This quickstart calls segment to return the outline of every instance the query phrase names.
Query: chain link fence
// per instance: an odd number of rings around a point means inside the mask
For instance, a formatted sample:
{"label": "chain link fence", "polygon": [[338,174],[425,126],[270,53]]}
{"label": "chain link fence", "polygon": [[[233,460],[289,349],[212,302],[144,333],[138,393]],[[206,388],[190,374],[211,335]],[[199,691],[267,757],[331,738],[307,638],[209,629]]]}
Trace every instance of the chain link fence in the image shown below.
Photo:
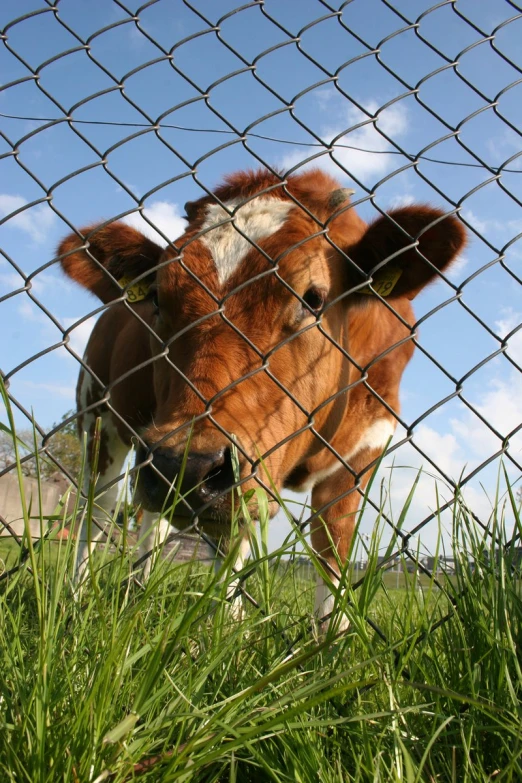
{"label": "chain link fence", "polygon": [[[72,232],[85,241],[81,228],[97,221],[124,220],[169,245],[185,230],[180,204],[208,195],[229,172],[262,166],[284,178],[311,165],[325,169],[356,191],[353,202],[364,219],[414,201],[435,203],[465,223],[471,242],[451,273],[421,300],[410,338],[418,349],[401,388],[406,394],[397,434],[385,458],[415,467],[421,464],[450,489],[437,506],[421,497],[407,525],[394,519],[392,477],[388,511],[378,495],[367,497],[366,519],[384,518],[397,544],[380,565],[386,569],[401,556],[432,577],[429,561],[421,558],[418,540],[455,502],[454,493],[472,487],[468,510],[488,534],[487,514],[473,482],[483,481],[493,493],[492,473],[501,458],[514,485],[522,472],[520,455],[522,398],[520,298],[522,238],[521,58],[522,8],[508,0],[477,3],[450,0],[432,5],[404,0],[356,0],[338,5],[316,0],[295,4],[257,0],[244,4],[154,0],[132,8],[123,2],[75,4],[29,1],[4,4],[0,11],[4,83],[0,93],[2,191],[0,195],[2,358],[3,378],[19,429],[36,427],[38,454],[74,484],[75,477],[55,442],[88,406],[51,425],[68,406],[72,384],[59,386],[54,379],[74,375],[73,365],[90,373],[82,352],[94,318],[106,309],[67,287],[59,275],[58,239]],[[0,507],[0,526],[23,547],[20,529]],[[315,428],[311,411],[306,425],[352,474],[353,470]],[[296,512],[294,524],[305,531],[316,514]],[[100,399],[125,423],[111,403],[112,388],[99,388]],[[8,454],[0,468],[0,481],[17,470]],[[225,433],[206,398],[204,416]],[[214,550],[217,544],[202,532],[195,517],[192,526]],[[128,289],[118,298],[133,315]],[[34,460],[35,448],[27,448],[21,466]],[[360,474],[355,474],[354,491],[362,494]],[[259,356],[265,372],[270,373],[269,359]],[[138,444],[141,433],[126,423]],[[70,302],[76,316],[63,315]],[[254,472],[260,462],[249,458]]]}

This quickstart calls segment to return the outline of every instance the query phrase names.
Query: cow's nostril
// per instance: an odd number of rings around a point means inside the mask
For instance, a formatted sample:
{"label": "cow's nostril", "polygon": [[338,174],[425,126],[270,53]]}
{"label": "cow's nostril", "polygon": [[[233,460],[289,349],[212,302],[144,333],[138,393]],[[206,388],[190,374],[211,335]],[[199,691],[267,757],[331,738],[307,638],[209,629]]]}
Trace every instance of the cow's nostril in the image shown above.
{"label": "cow's nostril", "polygon": [[217,494],[223,492],[232,487],[235,482],[231,450],[227,446],[219,455],[210,468],[203,480],[201,489],[208,494]]}

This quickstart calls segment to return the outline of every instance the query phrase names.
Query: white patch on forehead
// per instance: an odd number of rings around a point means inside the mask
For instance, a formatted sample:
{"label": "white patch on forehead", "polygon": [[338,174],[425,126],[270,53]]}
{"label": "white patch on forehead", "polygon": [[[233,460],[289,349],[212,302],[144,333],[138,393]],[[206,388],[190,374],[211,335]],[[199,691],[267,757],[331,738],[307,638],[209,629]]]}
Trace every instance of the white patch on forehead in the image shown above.
{"label": "white patch on forehead", "polygon": [[[241,202],[238,198],[224,203],[229,212],[236,210],[232,222],[227,211],[217,204],[208,204],[206,217],[201,230],[212,228],[201,237],[201,241],[209,249],[215,264],[220,284],[222,284],[233,274],[252,247],[252,243],[273,234],[283,226],[294,203],[267,197],[258,197],[238,207]],[[250,241],[244,237],[249,237]]]}

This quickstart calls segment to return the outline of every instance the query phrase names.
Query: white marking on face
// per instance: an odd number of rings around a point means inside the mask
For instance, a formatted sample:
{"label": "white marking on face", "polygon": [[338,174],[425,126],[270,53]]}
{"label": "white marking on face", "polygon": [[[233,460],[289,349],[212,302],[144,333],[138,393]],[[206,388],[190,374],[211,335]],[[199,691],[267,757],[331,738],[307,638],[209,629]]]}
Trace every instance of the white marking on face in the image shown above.
{"label": "white marking on face", "polygon": [[[283,226],[294,203],[273,198],[258,197],[240,207],[241,201],[237,198],[224,203],[230,212],[236,210],[232,222],[227,211],[217,204],[208,204],[203,230],[216,226],[201,237],[201,241],[209,249],[215,264],[220,285],[222,284],[234,273],[253,246],[239,231],[254,242],[271,235]],[[224,219],[228,222],[219,225]]]}
{"label": "white marking on face", "polygon": [[[365,449],[378,450],[383,450],[386,446],[390,437],[393,436],[396,426],[396,421],[388,418],[379,418],[372,423],[364,432],[362,436],[349,453],[345,454],[342,459],[347,463],[360,452]],[[329,467],[311,474],[303,485],[299,487],[298,491],[305,492],[310,492],[313,488],[338,470],[342,467],[341,463],[336,459]]]}

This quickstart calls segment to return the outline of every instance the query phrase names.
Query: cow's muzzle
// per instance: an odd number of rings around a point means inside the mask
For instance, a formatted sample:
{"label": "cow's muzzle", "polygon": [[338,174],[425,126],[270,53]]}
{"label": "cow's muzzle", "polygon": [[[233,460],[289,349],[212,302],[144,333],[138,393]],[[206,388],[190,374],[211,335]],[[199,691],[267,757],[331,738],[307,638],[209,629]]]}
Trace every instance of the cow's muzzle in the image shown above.
{"label": "cow's muzzle", "polygon": [[236,481],[234,471],[231,449],[226,446],[212,452],[198,452],[180,453],[168,447],[160,447],[148,450],[141,445],[137,453],[137,465],[141,465],[138,481],[138,498],[148,510],[159,511],[171,505],[177,493],[182,497],[175,512],[185,515],[202,511],[203,514],[215,517],[217,512],[221,515],[226,509],[230,509],[230,491]]}

